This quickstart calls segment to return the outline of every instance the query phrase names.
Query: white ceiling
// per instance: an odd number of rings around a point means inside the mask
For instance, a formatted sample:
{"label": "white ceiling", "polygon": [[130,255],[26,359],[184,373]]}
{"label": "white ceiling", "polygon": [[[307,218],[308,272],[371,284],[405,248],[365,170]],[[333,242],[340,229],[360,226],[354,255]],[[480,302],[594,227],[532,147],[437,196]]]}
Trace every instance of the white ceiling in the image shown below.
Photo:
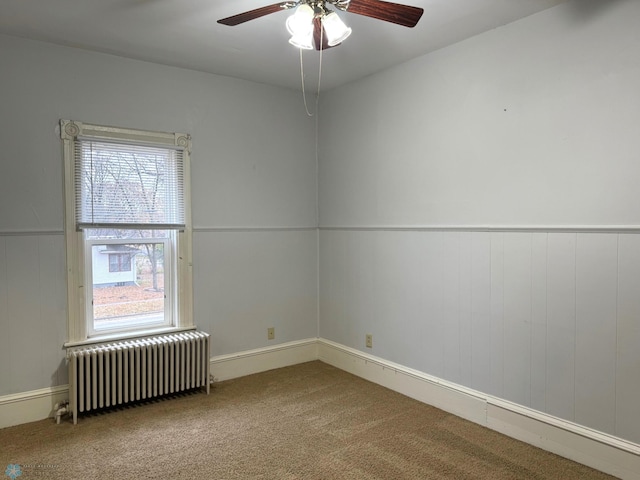
{"label": "white ceiling", "polygon": [[[292,88],[300,89],[300,52],[289,44],[284,22],[291,11],[282,11],[232,27],[215,23],[219,19],[274,3],[277,0],[0,0],[0,33],[24,37],[154,62]],[[338,13],[353,30],[353,34],[341,45],[323,52],[321,89],[329,89],[360,78],[561,3],[566,0],[395,0],[425,9],[419,24],[412,29],[346,12]],[[306,89],[317,89],[319,56],[316,51],[303,51]]]}

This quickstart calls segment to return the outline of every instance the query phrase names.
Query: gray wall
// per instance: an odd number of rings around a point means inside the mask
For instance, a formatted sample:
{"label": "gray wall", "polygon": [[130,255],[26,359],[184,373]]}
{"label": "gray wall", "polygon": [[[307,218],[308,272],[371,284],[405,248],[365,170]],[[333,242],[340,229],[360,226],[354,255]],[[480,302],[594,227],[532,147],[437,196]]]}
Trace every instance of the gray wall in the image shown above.
{"label": "gray wall", "polygon": [[[316,163],[314,151],[315,122],[302,114],[298,92],[221,77],[8,37],[0,35],[0,89],[3,93],[0,120],[0,279],[0,396],[67,383],[62,345],[66,337],[66,295],[63,222],[62,146],[56,128],[60,118],[139,129],[187,132],[193,136],[192,173],[192,200],[194,235],[194,317],[200,328],[214,334],[213,356],[317,336],[317,290]],[[276,326],[276,341],[267,341],[266,328]]]}
{"label": "gray wall", "polygon": [[[622,0],[611,2],[573,1],[329,92],[321,100],[319,181],[320,187],[320,336],[474,389],[640,443],[640,378],[636,372],[640,363],[640,235],[631,228],[640,225],[639,153],[640,97],[640,2]],[[593,233],[576,226],[622,226]],[[373,350],[364,347],[366,333],[373,333]]]}

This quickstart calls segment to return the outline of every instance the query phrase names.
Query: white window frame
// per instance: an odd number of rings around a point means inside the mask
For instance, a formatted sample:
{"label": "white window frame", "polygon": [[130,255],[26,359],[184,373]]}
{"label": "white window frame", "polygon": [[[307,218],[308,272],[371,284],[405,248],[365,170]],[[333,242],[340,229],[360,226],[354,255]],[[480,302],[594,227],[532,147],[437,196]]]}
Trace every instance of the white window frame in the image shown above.
{"label": "white window frame", "polygon": [[[144,131],[140,130],[96,125],[70,120],[60,120],[60,133],[63,144],[65,211],[65,229],[67,280],[67,299],[68,313],[66,346],[70,346],[142,336],[146,335],[195,329],[193,317],[192,270],[192,227],[191,222],[190,167],[191,137],[187,134]],[[85,240],[83,232],[76,228],[74,157],[75,143],[79,137],[107,141],[129,142],[134,144],[160,146],[183,149],[184,179],[185,229],[175,232],[175,269],[173,273],[175,288],[174,299],[169,299],[168,304],[172,311],[173,324],[156,327],[145,327],[106,333],[93,331],[93,327],[88,324],[94,320],[88,316],[89,309],[86,304],[85,285],[91,281],[90,270],[87,266],[87,249],[90,255],[90,242]]]}

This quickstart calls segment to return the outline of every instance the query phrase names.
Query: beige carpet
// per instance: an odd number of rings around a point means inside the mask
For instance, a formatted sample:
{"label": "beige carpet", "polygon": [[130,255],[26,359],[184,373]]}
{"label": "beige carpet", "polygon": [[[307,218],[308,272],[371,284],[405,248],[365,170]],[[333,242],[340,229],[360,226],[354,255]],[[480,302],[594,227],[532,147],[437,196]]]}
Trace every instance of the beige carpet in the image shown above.
{"label": "beige carpet", "polygon": [[316,361],[215,384],[210,395],[198,393],[83,417],[75,427],[68,419],[59,425],[47,420],[0,430],[0,478],[7,465],[20,465],[20,480],[35,478],[60,479],[284,479],[587,479],[613,478],[581,465],[519,442]]}

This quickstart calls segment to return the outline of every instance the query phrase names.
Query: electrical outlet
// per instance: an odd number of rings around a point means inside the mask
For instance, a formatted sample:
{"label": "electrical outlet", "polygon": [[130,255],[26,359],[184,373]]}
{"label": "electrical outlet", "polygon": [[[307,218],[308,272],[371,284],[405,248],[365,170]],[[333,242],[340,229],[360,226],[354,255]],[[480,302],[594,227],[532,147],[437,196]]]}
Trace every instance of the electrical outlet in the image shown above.
{"label": "electrical outlet", "polygon": [[275,337],[275,328],[273,327],[271,327],[267,329],[267,336],[268,340],[273,340]]}
{"label": "electrical outlet", "polygon": [[368,348],[372,348],[372,334],[367,334],[366,337],[366,347]]}

